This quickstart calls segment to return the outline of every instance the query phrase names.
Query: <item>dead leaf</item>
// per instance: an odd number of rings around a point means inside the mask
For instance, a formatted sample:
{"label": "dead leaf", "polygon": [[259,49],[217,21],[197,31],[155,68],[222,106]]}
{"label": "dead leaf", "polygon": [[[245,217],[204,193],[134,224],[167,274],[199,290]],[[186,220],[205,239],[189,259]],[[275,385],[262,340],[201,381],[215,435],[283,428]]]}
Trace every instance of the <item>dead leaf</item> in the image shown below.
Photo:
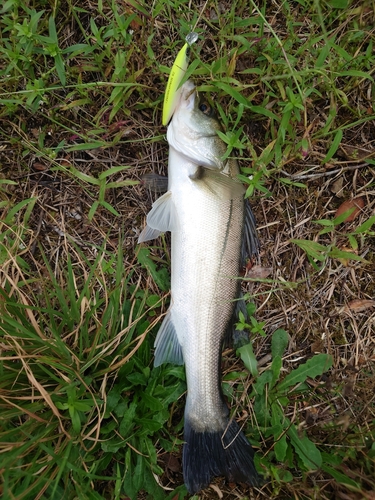
{"label": "dead leaf", "polygon": [[356,312],[360,312],[375,306],[375,300],[365,299],[355,299],[351,301],[344,307],[344,312],[348,312],[351,311]]}
{"label": "dead leaf", "polygon": [[180,470],[181,466],[179,459],[174,455],[172,454],[166,453],[165,458],[164,456],[165,466],[166,468],[173,472],[177,472]]}
{"label": "dead leaf", "polygon": [[331,188],[331,192],[335,194],[336,194],[337,197],[342,197],[343,195],[342,191],[343,187],[343,177],[339,177],[332,185]]}
{"label": "dead leaf", "polygon": [[258,265],[254,265],[251,269],[247,269],[246,276],[246,278],[257,279],[264,279],[268,277],[272,272],[272,268],[263,267]]}
{"label": "dead leaf", "polygon": [[38,171],[43,171],[48,170],[49,167],[43,164],[38,162],[34,162],[32,166],[33,168],[34,169]]}
{"label": "dead leaf", "polygon": [[365,205],[365,201],[363,197],[359,197],[354,199],[343,202],[337,210],[335,216],[335,218],[343,214],[351,209],[355,209],[352,212],[343,222],[350,222],[354,220],[364,207]]}
{"label": "dead leaf", "polygon": [[311,344],[311,352],[314,353],[322,353],[323,351],[323,341],[320,339],[319,339],[315,341]]}

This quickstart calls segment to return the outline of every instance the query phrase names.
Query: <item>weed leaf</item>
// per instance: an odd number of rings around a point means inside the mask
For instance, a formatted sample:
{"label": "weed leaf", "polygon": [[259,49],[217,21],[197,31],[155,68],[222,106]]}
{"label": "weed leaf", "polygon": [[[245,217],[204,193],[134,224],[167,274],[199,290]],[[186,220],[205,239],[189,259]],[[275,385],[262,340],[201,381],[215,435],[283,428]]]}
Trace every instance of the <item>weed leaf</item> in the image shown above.
{"label": "weed leaf", "polygon": [[357,228],[356,229],[353,234],[359,234],[364,233],[364,232],[369,230],[375,223],[375,215],[373,215],[366,221]]}
{"label": "weed leaf", "polygon": [[331,475],[332,477],[336,479],[338,483],[347,485],[347,486],[355,488],[359,490],[361,489],[360,485],[351,479],[346,475],[327,465],[323,463],[321,467],[324,471]]}
{"label": "weed leaf", "polygon": [[341,142],[343,135],[343,131],[344,130],[340,129],[336,132],[336,134],[327,154],[323,160],[322,163],[326,163],[333,157],[337,150]]}
{"label": "weed leaf", "polygon": [[320,452],[313,442],[305,435],[304,436],[300,436],[296,429],[295,425],[291,425],[288,430],[287,433],[296,452],[306,468],[309,470],[316,470],[320,468],[322,464],[322,457]]}
{"label": "weed leaf", "polygon": [[327,354],[322,353],[316,355],[310,359],[305,363],[301,365],[286,376],[283,381],[277,387],[279,393],[290,387],[304,382],[308,377],[315,377],[321,375],[329,369],[332,365],[332,356]]}
{"label": "weed leaf", "polygon": [[138,262],[146,268],[150,273],[155,282],[162,291],[167,291],[170,286],[170,281],[168,271],[164,268],[158,270],[154,261],[150,257],[150,253],[148,249],[143,247],[139,247],[137,256]]}
{"label": "weed leaf", "polygon": [[287,332],[286,331],[282,329],[277,329],[273,334],[271,344],[271,350],[272,356],[273,358],[277,356],[278,356],[282,357],[287,346],[289,341],[289,337]]}
{"label": "weed leaf", "polygon": [[249,343],[237,349],[237,355],[241,355],[240,356],[245,366],[253,376],[258,376],[257,362],[256,358],[254,354],[252,345],[253,344]]}
{"label": "weed leaf", "polygon": [[288,445],[286,437],[286,434],[283,434],[276,442],[274,448],[277,461],[282,462],[283,462],[285,458]]}

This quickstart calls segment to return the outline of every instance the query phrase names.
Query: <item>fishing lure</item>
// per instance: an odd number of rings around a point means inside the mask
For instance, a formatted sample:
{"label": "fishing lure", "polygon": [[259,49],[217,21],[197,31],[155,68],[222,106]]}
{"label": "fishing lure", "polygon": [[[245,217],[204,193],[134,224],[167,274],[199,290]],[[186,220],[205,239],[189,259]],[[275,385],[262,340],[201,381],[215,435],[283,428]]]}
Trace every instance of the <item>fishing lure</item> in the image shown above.
{"label": "fishing lure", "polygon": [[189,62],[190,46],[198,40],[198,33],[192,32],[185,37],[186,42],[177,55],[171,70],[168,80],[166,88],[163,106],[162,123],[165,127],[168,124],[172,117],[179,99],[181,92],[181,83],[186,73]]}

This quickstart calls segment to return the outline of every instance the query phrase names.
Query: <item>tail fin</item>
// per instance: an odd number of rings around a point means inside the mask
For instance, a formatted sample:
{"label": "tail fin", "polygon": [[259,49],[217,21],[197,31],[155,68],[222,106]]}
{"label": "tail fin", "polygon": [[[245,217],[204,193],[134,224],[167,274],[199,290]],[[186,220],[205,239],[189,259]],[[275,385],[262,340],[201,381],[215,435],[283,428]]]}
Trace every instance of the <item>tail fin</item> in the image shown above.
{"label": "tail fin", "polygon": [[185,484],[190,494],[196,493],[208,486],[213,477],[224,475],[230,482],[241,482],[253,486],[260,486],[263,482],[255,468],[253,460],[254,451],[243,433],[235,421],[229,422],[226,430],[217,432],[196,432],[187,419],[185,419],[183,459],[183,471]]}

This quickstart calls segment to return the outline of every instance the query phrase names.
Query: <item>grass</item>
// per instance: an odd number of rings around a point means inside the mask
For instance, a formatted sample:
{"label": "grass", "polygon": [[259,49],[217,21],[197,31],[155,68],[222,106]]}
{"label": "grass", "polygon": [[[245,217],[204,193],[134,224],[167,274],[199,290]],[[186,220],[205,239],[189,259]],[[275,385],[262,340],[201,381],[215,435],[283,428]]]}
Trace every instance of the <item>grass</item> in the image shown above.
{"label": "grass", "polygon": [[[243,291],[248,298],[249,322],[240,317],[239,327],[248,332],[251,342],[235,350],[226,348],[222,360],[224,393],[256,450],[257,466],[267,481],[260,491],[225,483],[220,477],[196,498],[225,498],[371,499],[374,494],[375,455],[374,282],[374,66],[374,3],[345,0],[281,2],[207,1],[201,10],[187,1],[129,2],[60,3],[7,0],[1,8],[0,34],[0,227],[0,491],[4,499],[181,499],[187,497],[181,473],[181,456],[185,381],[183,368],[168,365],[153,369],[152,346],[159,323],[168,307],[170,257],[168,236],[139,249],[135,242],[154,197],[140,182],[146,172],[166,173],[168,149],[160,123],[163,94],[171,64],[183,40],[192,28],[200,34],[189,71],[202,91],[208,93],[223,125],[228,157],[236,149],[257,220],[262,249],[259,262],[243,276]],[[363,204],[353,221],[335,213],[345,200],[362,197]]]}

